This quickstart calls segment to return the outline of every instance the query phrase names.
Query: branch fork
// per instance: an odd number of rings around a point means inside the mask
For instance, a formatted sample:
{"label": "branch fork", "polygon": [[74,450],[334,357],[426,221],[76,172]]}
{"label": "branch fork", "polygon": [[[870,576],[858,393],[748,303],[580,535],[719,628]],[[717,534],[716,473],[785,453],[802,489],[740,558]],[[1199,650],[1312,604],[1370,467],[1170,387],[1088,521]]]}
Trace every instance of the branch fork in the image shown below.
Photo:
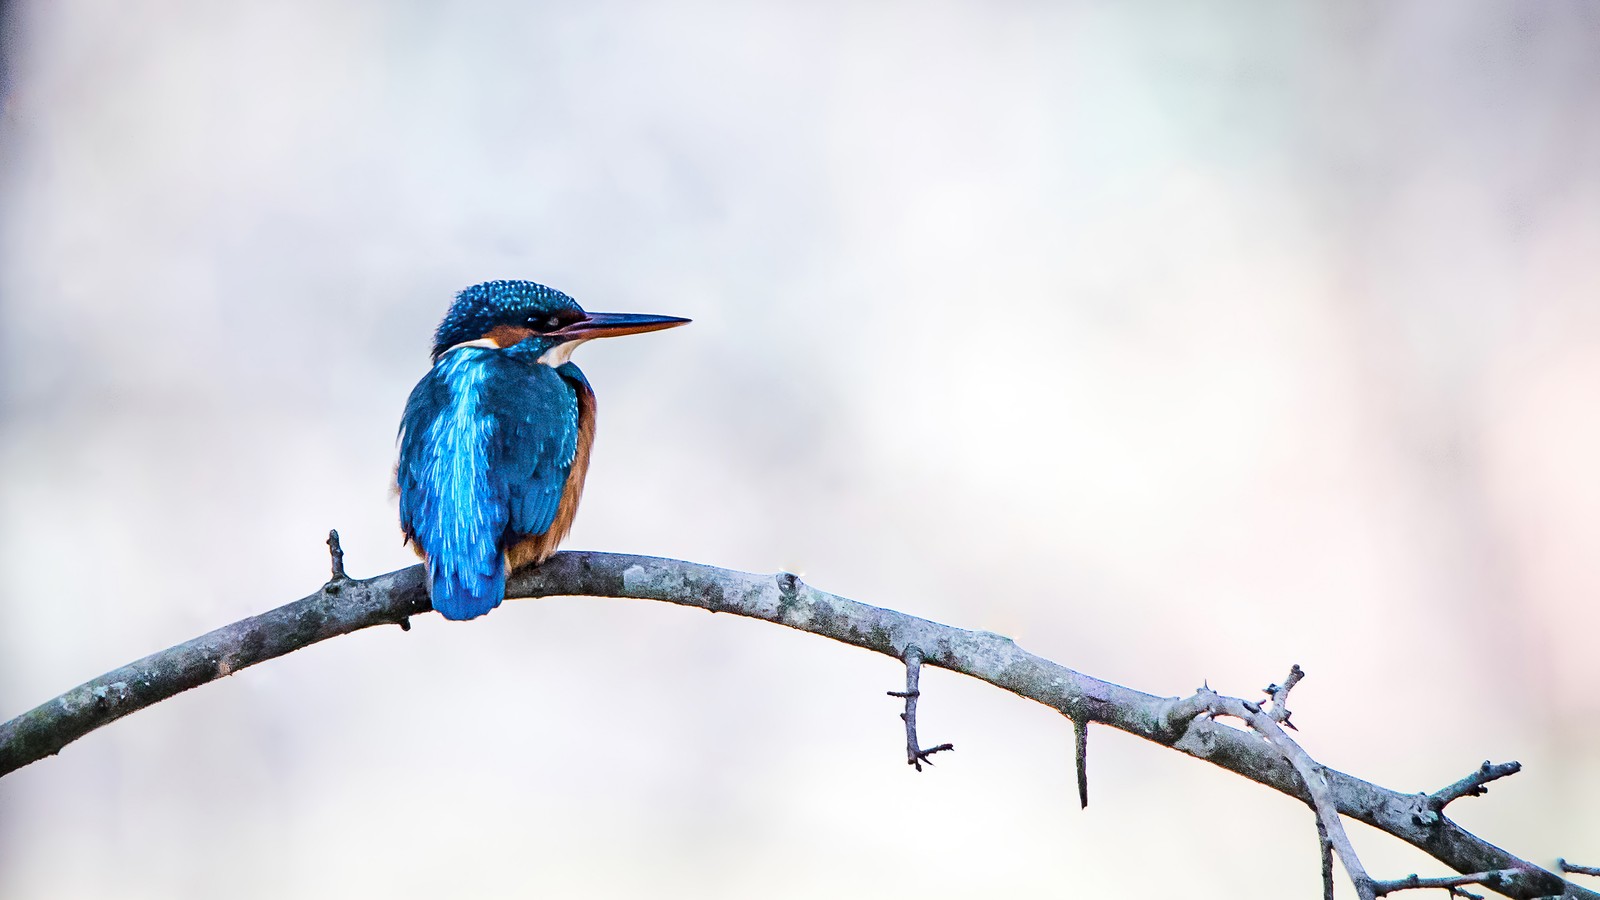
{"label": "branch fork", "polygon": [[[1195,718],[1231,717],[1240,719],[1284,756],[1301,779],[1316,816],[1321,853],[1325,900],[1333,899],[1332,858],[1337,855],[1362,900],[1373,900],[1407,889],[1443,889],[1451,896],[1483,899],[1463,889],[1467,885],[1479,885],[1523,897],[1547,873],[1532,867],[1513,867],[1452,876],[1425,878],[1414,873],[1402,879],[1375,880],[1366,872],[1343,826],[1338,804],[1331,791],[1327,771],[1286,734],[1284,728],[1293,728],[1287,703],[1290,692],[1306,676],[1302,668],[1295,664],[1282,684],[1269,685],[1264,691],[1269,700],[1265,705],[1218,694],[1207,686],[1174,708],[1186,712],[1199,711]],[[1486,761],[1476,771],[1433,794],[1420,795],[1421,804],[1433,817],[1427,821],[1418,820],[1418,824],[1436,825],[1444,821],[1440,811],[1455,798],[1485,794],[1488,782],[1517,773],[1521,767],[1517,762],[1497,764]]]}
{"label": "branch fork", "polygon": [[1283,729],[1291,715],[1286,705],[1289,693],[1304,676],[1303,670],[1296,664],[1282,686],[1273,685],[1265,690],[1270,699],[1267,706],[1219,694],[1204,685],[1194,695],[1203,716],[1213,719],[1226,716],[1240,719],[1263,738],[1289,762],[1301,779],[1316,816],[1324,858],[1324,898],[1333,897],[1331,865],[1327,864],[1328,848],[1339,858],[1362,900],[1376,900],[1373,880],[1367,873],[1346,833],[1325,771]]}

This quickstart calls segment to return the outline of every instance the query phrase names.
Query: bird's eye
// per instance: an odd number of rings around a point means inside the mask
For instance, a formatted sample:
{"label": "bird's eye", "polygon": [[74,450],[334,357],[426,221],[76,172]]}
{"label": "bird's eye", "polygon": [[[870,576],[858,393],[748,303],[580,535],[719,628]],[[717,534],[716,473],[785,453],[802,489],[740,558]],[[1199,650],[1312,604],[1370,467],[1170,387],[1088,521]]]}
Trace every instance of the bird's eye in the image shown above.
{"label": "bird's eye", "polygon": [[526,321],[527,326],[538,331],[553,331],[560,327],[561,323],[560,319],[553,315],[542,319],[536,316],[530,316]]}

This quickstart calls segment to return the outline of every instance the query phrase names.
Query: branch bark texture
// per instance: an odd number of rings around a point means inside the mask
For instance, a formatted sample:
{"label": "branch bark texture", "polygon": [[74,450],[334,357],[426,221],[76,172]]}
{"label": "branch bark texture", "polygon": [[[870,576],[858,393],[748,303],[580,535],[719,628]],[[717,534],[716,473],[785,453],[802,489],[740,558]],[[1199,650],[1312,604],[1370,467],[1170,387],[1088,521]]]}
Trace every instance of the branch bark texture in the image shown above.
{"label": "branch bark texture", "polygon": [[[1159,697],[1091,677],[1024,651],[1011,639],[987,632],[965,630],[861,603],[813,588],[789,574],[757,575],[668,559],[570,550],[510,580],[507,597],[588,596],[654,600],[766,620],[903,660],[908,647],[918,648],[924,664],[962,673],[1040,703],[1077,722],[1104,724],[1206,761],[1312,805],[1312,799],[1294,765],[1261,736],[1209,719],[1207,696]],[[0,726],[0,776],[53,754],[94,729],[188,689],[328,638],[377,625],[405,625],[410,617],[432,611],[421,565],[364,580],[334,579],[316,593],[263,614],[224,627],[100,676]],[[1519,899],[1554,896],[1600,900],[1600,896],[1472,835],[1431,806],[1429,795],[1387,789],[1322,766],[1327,795],[1339,811],[1417,847],[1458,873],[1515,872],[1515,876],[1486,887]]]}

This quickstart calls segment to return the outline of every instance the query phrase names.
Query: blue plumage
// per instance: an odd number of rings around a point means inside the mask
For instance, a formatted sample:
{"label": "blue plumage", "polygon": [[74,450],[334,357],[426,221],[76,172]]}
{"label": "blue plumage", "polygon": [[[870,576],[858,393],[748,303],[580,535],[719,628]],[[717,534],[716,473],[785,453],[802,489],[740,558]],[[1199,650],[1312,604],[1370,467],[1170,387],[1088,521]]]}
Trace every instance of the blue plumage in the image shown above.
{"label": "blue plumage", "polygon": [[508,572],[513,565],[536,564],[549,556],[570,525],[582,487],[593,430],[593,395],[583,374],[565,358],[575,344],[589,338],[656,330],[687,321],[668,317],[585,313],[569,296],[532,282],[500,281],[477,285],[460,293],[435,335],[434,366],[412,391],[401,422],[398,474],[401,526],[409,542],[427,562],[434,608],[448,619],[471,619],[500,605]]}
{"label": "blue plumage", "polygon": [[508,350],[466,347],[447,352],[411,394],[402,423],[400,458],[401,522],[430,563],[435,607],[448,618],[471,618],[487,612],[501,602],[505,575],[503,552],[513,536],[544,534],[552,525],[577,448],[578,406],[576,387],[537,359],[541,343],[531,339]]}

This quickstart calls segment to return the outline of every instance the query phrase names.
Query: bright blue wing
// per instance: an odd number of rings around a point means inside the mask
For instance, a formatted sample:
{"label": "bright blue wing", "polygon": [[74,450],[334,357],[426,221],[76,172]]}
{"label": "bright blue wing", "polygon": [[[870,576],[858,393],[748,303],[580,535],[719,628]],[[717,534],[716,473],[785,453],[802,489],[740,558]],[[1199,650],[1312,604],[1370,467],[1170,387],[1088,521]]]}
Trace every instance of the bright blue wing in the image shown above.
{"label": "bright blue wing", "polygon": [[488,394],[502,424],[502,439],[495,444],[500,456],[491,463],[505,487],[508,507],[507,531],[516,536],[538,535],[548,531],[557,513],[577,449],[579,430],[579,406],[575,390],[550,366],[533,363],[525,381],[490,385]]}
{"label": "bright blue wing", "polygon": [[434,608],[451,620],[473,618],[498,606],[504,596],[505,564],[503,553],[509,535],[543,533],[554,518],[576,447],[577,400],[571,389],[550,367],[489,349],[465,348],[447,353],[412,391],[402,420],[399,474],[401,528],[428,561]]}

